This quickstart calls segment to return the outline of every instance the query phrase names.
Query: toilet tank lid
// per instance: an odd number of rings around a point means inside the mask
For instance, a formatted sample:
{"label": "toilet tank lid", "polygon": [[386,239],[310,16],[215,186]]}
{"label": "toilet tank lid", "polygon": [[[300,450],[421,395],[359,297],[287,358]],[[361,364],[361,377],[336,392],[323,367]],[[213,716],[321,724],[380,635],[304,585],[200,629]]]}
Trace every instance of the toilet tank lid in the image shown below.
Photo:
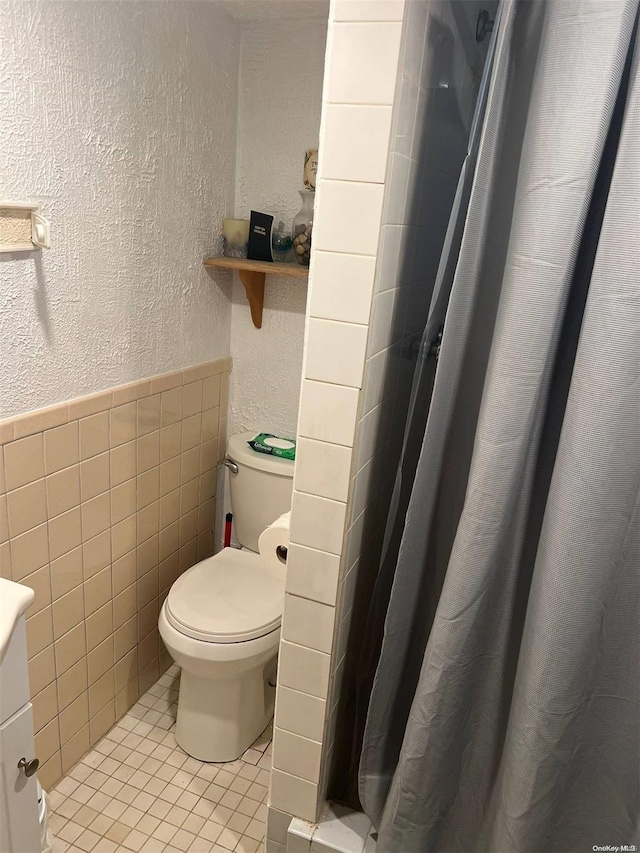
{"label": "toilet tank lid", "polygon": [[227,456],[240,465],[244,465],[251,468],[284,477],[293,478],[295,464],[293,460],[284,459],[255,451],[247,443],[258,435],[260,431],[247,431],[229,437],[227,445]]}

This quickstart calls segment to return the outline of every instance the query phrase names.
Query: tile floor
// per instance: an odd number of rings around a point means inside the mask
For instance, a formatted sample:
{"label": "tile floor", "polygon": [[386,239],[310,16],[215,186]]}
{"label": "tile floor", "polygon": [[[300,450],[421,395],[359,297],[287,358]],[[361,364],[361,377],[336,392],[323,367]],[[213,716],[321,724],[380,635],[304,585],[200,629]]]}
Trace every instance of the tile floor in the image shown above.
{"label": "tile floor", "polygon": [[229,853],[256,853],[263,850],[266,818],[266,801],[270,774],[272,726],[268,727],[239,760],[223,764],[207,764],[191,758],[177,746],[174,733],[180,669],[173,665],[111,731],[50,792],[51,828],[55,837],[54,853],[112,853],[116,851],[141,851],[145,853]]}

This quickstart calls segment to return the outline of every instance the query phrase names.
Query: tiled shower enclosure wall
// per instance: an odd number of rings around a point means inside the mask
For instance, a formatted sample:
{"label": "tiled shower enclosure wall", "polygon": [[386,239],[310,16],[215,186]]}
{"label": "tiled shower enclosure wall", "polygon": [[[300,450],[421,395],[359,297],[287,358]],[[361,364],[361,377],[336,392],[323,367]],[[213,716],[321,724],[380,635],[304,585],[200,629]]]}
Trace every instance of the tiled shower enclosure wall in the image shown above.
{"label": "tiled shower enclosure wall", "polygon": [[81,758],[157,679],[171,662],[157,632],[159,608],[178,574],[213,552],[217,462],[225,448],[229,358],[140,381],[0,422],[0,576],[32,587],[36,600],[27,612],[29,670],[41,783],[48,788]]}

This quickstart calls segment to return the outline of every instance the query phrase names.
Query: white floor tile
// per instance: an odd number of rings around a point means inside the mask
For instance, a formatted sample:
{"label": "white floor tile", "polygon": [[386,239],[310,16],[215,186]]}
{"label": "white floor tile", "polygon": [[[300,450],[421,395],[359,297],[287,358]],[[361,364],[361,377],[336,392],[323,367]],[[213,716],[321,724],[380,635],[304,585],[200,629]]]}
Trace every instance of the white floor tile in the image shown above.
{"label": "white floor tile", "polygon": [[267,727],[240,759],[223,764],[205,764],[186,755],[177,745],[174,732],[177,706],[179,669],[173,665],[100,742],[50,791],[51,827],[55,834],[54,853],[228,853],[256,853],[261,850],[265,833],[266,811],[265,801],[270,777],[272,724]]}

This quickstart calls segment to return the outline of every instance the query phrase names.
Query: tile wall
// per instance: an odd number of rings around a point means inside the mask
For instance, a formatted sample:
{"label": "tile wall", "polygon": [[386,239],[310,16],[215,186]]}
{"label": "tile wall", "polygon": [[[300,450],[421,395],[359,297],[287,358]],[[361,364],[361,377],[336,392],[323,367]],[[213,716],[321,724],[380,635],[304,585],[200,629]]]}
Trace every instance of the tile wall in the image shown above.
{"label": "tile wall", "polygon": [[321,133],[319,175],[310,286],[307,342],[298,429],[298,446],[274,736],[274,764],[267,830],[267,853],[283,853],[290,814],[315,822],[324,810],[332,766],[338,752],[348,755],[351,744],[335,739],[341,725],[350,732],[341,705],[353,682],[353,670],[372,584],[378,567],[385,524],[403,436],[414,369],[462,160],[483,59],[475,49],[475,20],[480,6],[469,0],[455,4],[420,0],[405,3],[382,0],[334,0],[331,7]]}
{"label": "tile wall", "polygon": [[334,0],[331,5],[325,72],[313,252],[310,277],[306,346],[298,429],[298,443],[279,671],[267,837],[267,853],[283,853],[291,814],[314,822],[323,799],[322,772],[326,759],[327,725],[345,530],[353,488],[352,477],[355,437],[363,385],[379,238],[384,204],[388,154],[405,0]]}
{"label": "tile wall", "polygon": [[41,762],[40,780],[48,788],[77,762],[158,678],[171,662],[157,632],[158,611],[171,585],[181,572],[213,552],[217,462],[224,452],[230,359],[222,359],[144,380],[0,422],[0,576],[32,587],[36,596],[26,618],[30,680],[34,712],[36,752]]}

